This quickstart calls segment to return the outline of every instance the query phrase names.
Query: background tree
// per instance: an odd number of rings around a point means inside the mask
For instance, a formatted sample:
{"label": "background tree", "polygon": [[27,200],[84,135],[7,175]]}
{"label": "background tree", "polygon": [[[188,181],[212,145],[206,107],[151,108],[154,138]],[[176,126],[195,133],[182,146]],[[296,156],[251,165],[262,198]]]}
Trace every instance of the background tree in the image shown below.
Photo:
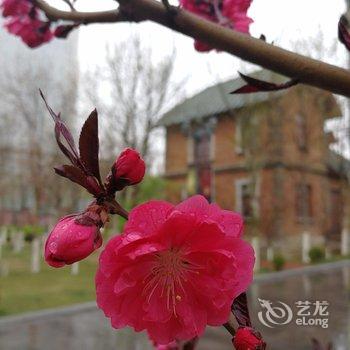
{"label": "background tree", "polygon": [[[65,79],[58,75],[52,74],[51,67],[46,65],[38,65],[27,61],[19,65],[6,65],[0,74],[0,83],[2,107],[0,123],[1,134],[0,151],[2,155],[2,170],[0,188],[2,195],[2,207],[10,207],[18,209],[29,209],[39,219],[41,215],[57,214],[64,208],[76,208],[79,200],[79,193],[63,180],[57,180],[52,169],[56,165],[61,161],[52,139],[52,121],[48,118],[42,118],[45,113],[43,104],[38,97],[38,88],[48,91],[49,98],[53,100],[55,106],[70,118],[76,114],[75,104],[76,96],[76,77],[67,70]],[[61,78],[55,80],[55,76]]]}
{"label": "background tree", "polygon": [[[184,79],[179,81],[175,75],[174,71],[176,59],[176,52],[174,48],[164,54],[161,59],[156,60],[152,48],[143,43],[137,34],[132,34],[129,38],[108,48],[105,64],[92,71],[86,72],[84,82],[84,92],[91,105],[97,106],[101,119],[102,151],[105,167],[104,171],[108,171],[108,168],[116,153],[126,147],[131,147],[139,150],[146,162],[149,169],[155,169],[160,166],[159,162],[161,151],[161,140],[160,135],[161,131],[157,129],[157,123],[161,115],[168,109],[182,98],[184,94]],[[136,187],[128,191],[131,200],[136,199],[137,191]]]}

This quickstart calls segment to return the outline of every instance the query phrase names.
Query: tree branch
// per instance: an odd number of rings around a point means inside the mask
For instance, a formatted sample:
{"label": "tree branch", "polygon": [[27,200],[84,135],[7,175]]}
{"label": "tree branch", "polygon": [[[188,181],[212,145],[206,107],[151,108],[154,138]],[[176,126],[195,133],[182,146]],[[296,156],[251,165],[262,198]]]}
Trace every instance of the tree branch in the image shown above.
{"label": "tree branch", "polygon": [[323,89],[343,96],[350,97],[350,72],[342,68],[303,56],[269,44],[259,39],[225,28],[201,18],[182,9],[170,20],[168,11],[163,4],[155,0],[118,0],[120,4],[119,10],[99,12],[69,12],[57,10],[41,0],[35,0],[37,4],[50,18],[67,20],[86,23],[107,22],[117,22],[123,20],[143,21],[150,20],[206,43],[220,50],[228,52],[245,60],[291,78],[297,79],[302,83]]}
{"label": "tree branch", "polygon": [[96,23],[111,23],[130,20],[126,18],[122,15],[118,9],[106,11],[94,12],[67,11],[60,10],[50,5],[43,0],[34,0],[34,2],[46,15],[50,20],[54,21],[59,20],[63,20],[76,22],[80,22],[85,24]]}
{"label": "tree branch", "polygon": [[223,324],[223,325],[228,332],[233,336],[235,336],[236,331],[232,321],[230,319],[227,323]]}

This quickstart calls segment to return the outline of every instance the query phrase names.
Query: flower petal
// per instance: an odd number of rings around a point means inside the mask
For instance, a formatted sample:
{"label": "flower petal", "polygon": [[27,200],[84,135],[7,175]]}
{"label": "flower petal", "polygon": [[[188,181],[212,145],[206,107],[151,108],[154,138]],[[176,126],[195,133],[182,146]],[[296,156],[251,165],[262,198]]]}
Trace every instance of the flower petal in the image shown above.
{"label": "flower petal", "polygon": [[168,215],[174,206],[168,202],[162,201],[151,201],[137,206],[130,212],[128,221],[125,227],[124,232],[136,232],[140,233],[143,237],[151,235],[156,233],[156,232],[161,226],[165,221]]}

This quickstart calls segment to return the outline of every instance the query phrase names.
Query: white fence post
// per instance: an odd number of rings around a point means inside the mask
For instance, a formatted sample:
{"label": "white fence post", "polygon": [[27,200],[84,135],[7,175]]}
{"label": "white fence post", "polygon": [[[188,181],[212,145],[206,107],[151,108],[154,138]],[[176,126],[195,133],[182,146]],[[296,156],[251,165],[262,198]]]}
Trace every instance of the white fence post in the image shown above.
{"label": "white fence post", "polygon": [[259,271],[260,269],[260,246],[259,237],[253,237],[252,242],[252,246],[254,250],[255,254],[255,262],[254,269],[255,271]]}
{"label": "white fence post", "polygon": [[74,275],[78,275],[79,271],[79,262],[76,262],[72,264],[71,267],[71,274]]}
{"label": "white fence post", "polygon": [[41,257],[44,258],[45,256],[45,246],[46,240],[48,236],[47,234],[43,234],[40,238],[41,246]]}
{"label": "white fence post", "polygon": [[341,255],[345,256],[349,255],[349,232],[347,228],[344,228],[341,233]]}
{"label": "white fence post", "polygon": [[2,248],[4,244],[5,246],[7,239],[7,233],[5,229],[3,229],[1,230],[0,241],[0,260],[2,257]]}
{"label": "white fence post", "polygon": [[12,238],[13,250],[16,254],[17,253],[21,252],[24,246],[24,234],[21,232],[19,232],[15,234],[14,233]]}
{"label": "white fence post", "polygon": [[274,248],[270,246],[267,248],[266,257],[267,255],[267,259],[270,263],[271,262],[274,260]]}
{"label": "white fence post", "polygon": [[304,232],[302,235],[302,262],[305,263],[309,263],[310,261],[309,253],[311,246],[310,238],[310,234],[308,232]]}
{"label": "white fence post", "polygon": [[36,238],[32,241],[31,260],[31,271],[32,273],[36,273],[40,272],[40,239]]}

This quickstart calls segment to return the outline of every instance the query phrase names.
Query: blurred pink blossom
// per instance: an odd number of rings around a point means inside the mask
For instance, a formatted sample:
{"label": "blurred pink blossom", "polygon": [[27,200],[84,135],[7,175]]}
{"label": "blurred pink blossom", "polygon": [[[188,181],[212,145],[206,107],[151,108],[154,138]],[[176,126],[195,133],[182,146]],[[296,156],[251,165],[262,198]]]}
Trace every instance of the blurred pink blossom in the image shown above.
{"label": "blurred pink blossom", "polygon": [[35,18],[31,18],[30,16],[14,16],[9,19],[4,25],[8,32],[17,36],[21,37],[22,41],[32,48],[36,47],[51,40],[53,38],[53,34],[50,28],[50,24]]}
{"label": "blurred pink blossom", "polygon": [[[220,25],[240,32],[249,34],[249,27],[253,20],[247,16],[247,12],[251,4],[252,0],[179,0],[182,7],[191,12],[210,21],[220,24]],[[205,43],[196,40],[194,44],[196,51],[209,51],[213,48]]]}
{"label": "blurred pink blossom", "polygon": [[3,17],[14,16],[25,15],[29,14],[30,11],[32,7],[31,3],[27,0],[3,0],[0,6],[2,9],[2,13]]}

